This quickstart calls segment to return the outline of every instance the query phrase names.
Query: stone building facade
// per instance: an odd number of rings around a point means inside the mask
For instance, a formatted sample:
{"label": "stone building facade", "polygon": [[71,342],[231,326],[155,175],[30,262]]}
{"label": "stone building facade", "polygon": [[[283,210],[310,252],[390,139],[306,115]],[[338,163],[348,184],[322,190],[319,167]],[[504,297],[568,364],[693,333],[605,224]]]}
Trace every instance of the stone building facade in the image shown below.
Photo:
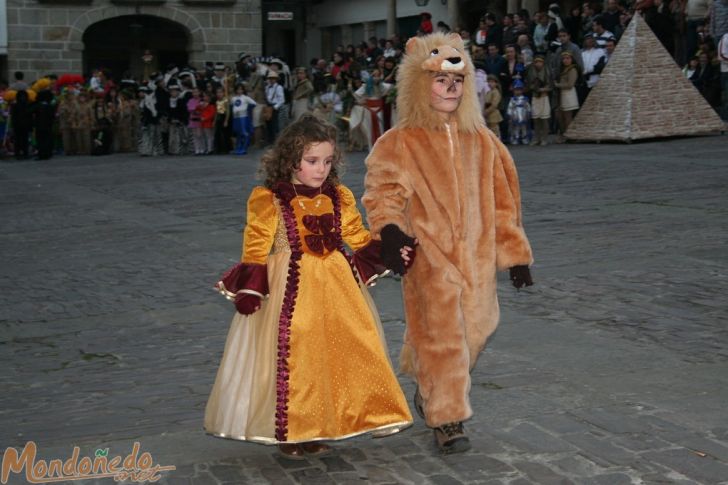
{"label": "stone building facade", "polygon": [[[139,76],[141,69],[163,69],[168,63],[199,68],[206,62],[233,63],[241,51],[257,55],[262,53],[262,31],[261,0],[7,0],[7,55],[5,68],[8,79],[15,70],[23,71],[29,80],[50,73],[89,73],[92,68],[112,66],[115,77],[120,77],[125,70]],[[142,55],[150,53],[152,60],[145,67]]]}

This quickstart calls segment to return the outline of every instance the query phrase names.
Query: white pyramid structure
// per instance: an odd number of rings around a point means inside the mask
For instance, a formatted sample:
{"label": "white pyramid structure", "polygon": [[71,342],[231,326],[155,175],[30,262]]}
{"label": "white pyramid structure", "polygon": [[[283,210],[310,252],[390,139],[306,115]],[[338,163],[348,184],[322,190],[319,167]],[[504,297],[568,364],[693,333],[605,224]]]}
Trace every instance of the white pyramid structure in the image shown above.
{"label": "white pyramid structure", "polygon": [[566,139],[581,141],[627,141],[649,138],[708,134],[728,130],[728,124],[722,121],[713,109],[683,73],[640,15],[635,15],[592,91],[565,134]]}

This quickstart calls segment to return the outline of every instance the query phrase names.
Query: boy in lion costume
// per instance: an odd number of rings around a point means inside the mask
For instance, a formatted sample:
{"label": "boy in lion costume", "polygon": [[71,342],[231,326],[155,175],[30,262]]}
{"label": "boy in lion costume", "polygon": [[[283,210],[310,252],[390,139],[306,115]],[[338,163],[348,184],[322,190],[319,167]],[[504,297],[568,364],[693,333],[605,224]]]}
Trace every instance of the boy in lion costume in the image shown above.
{"label": "boy in lion costume", "polygon": [[529,266],[533,261],[531,249],[522,225],[518,177],[511,155],[494,134],[485,127],[476,95],[473,65],[458,34],[437,34],[409,39],[398,77],[398,123],[378,140],[368,158],[363,201],[372,234],[382,240],[382,257],[390,269],[403,276],[403,290],[407,326],[400,359],[402,371],[416,379],[415,408],[434,432],[438,447],[445,453],[465,451],[471,446],[461,423],[473,414],[469,401],[470,373],[487,339],[495,331],[499,316],[496,288],[496,271],[509,269],[512,283],[518,288],[532,284]]}

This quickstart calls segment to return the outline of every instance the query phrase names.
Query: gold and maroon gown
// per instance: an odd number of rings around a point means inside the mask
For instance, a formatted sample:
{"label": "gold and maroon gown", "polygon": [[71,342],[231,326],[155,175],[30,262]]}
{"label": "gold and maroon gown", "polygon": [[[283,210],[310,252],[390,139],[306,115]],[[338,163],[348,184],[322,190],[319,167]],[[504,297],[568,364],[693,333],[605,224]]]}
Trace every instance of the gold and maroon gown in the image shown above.
{"label": "gold and maroon gown", "polygon": [[[364,227],[352,193],[347,187],[326,184],[320,189],[280,182],[273,190],[256,187],[249,198],[241,263],[230,269],[216,286],[230,300],[241,293],[264,296],[260,310],[248,317],[237,313],[233,319],[218,372],[206,409],[204,423],[205,431],[215,436],[271,444],[343,439],[369,432],[376,436],[392,434],[411,425],[412,417],[389,360],[378,314],[366,288],[384,270],[378,258],[378,244]],[[355,252],[351,257],[345,252],[344,243]]]}

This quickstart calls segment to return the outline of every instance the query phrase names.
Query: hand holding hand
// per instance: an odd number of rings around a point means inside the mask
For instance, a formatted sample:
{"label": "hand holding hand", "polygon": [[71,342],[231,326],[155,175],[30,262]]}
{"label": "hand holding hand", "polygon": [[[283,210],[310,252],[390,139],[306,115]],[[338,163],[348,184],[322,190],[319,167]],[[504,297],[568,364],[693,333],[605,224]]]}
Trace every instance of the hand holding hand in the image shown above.
{"label": "hand holding hand", "polygon": [[393,224],[388,224],[381,231],[382,244],[381,249],[381,258],[384,265],[398,275],[405,275],[407,270],[413,263],[415,254],[415,248],[417,244],[417,240],[410,237],[401,231],[399,227]]}

